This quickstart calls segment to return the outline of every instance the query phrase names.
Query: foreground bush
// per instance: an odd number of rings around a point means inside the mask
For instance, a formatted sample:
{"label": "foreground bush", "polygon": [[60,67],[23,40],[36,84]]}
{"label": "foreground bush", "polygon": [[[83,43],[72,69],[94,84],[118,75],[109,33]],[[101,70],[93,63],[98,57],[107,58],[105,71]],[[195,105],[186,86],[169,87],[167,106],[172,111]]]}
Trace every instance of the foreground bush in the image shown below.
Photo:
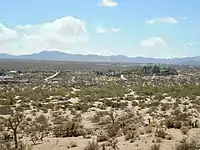
{"label": "foreground bush", "polygon": [[55,137],[75,137],[83,135],[83,126],[78,123],[70,121],[67,122],[67,123],[56,125],[53,129],[53,133]]}
{"label": "foreground bush", "polygon": [[160,144],[155,144],[151,146],[150,150],[160,150]]}
{"label": "foreground bush", "polygon": [[93,141],[92,142],[88,142],[87,146],[83,149],[85,150],[99,150],[99,144],[97,142]]}
{"label": "foreground bush", "polygon": [[190,142],[185,142],[183,143],[182,143],[178,145],[177,144],[176,150],[199,150],[200,148],[199,146],[196,146],[198,145],[194,142],[188,143]]}

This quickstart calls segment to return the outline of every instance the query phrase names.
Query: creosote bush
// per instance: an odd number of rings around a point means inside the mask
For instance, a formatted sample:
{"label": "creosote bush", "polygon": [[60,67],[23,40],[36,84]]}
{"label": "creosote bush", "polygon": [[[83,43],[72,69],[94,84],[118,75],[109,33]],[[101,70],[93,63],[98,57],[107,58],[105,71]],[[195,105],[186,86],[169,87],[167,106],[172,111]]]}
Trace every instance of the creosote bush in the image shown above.
{"label": "creosote bush", "polygon": [[187,127],[183,127],[185,126],[181,127],[180,129],[183,135],[184,133],[184,135],[187,134],[189,132],[189,128]]}
{"label": "creosote bush", "polygon": [[190,142],[184,141],[186,142],[181,143],[176,146],[176,150],[199,150],[200,147],[198,146],[196,142]]}
{"label": "creosote bush", "polygon": [[150,149],[148,150],[160,150],[160,144],[161,143],[152,145]]}
{"label": "creosote bush", "polygon": [[169,129],[170,128],[174,128],[174,120],[170,118],[171,119],[167,119],[165,122],[166,127]]}
{"label": "creosote bush", "polygon": [[99,145],[97,142],[93,141],[90,142],[90,140],[84,149],[85,150],[100,150]]}
{"label": "creosote bush", "polygon": [[117,124],[110,124],[112,125],[108,125],[107,130],[107,135],[111,138],[117,136],[118,132],[120,128],[121,127]]}
{"label": "creosote bush", "polygon": [[97,142],[103,142],[108,140],[109,138],[107,135],[103,134],[99,135],[97,137]]}
{"label": "creosote bush", "polygon": [[157,129],[155,133],[155,136],[158,137],[163,138],[164,139],[166,135],[166,134],[165,130],[161,128],[162,129]]}
{"label": "creosote bush", "polygon": [[83,133],[83,125],[80,124],[75,122],[69,121],[65,122],[66,123],[56,125],[53,129],[53,133],[55,136],[56,137],[75,137],[83,135],[84,131]]}
{"label": "creosote bush", "polygon": [[127,141],[133,139],[134,140],[136,134],[135,131],[128,131],[125,135],[125,140]]}

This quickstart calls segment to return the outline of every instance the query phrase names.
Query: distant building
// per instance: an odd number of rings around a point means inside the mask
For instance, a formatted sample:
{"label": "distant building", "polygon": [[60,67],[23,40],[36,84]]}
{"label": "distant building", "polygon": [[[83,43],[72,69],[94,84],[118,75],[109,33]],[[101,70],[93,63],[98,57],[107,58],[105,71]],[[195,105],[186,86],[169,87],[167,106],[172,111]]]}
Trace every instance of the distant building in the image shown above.
{"label": "distant building", "polygon": [[109,69],[108,71],[103,70],[105,71],[93,71],[97,74],[95,75],[102,76],[117,76],[122,72],[119,70],[113,70]]}
{"label": "distant building", "polygon": [[3,83],[15,82],[14,77],[12,76],[0,76],[0,82]]}
{"label": "distant building", "polygon": [[14,70],[11,70],[10,73],[15,74],[18,72]]}

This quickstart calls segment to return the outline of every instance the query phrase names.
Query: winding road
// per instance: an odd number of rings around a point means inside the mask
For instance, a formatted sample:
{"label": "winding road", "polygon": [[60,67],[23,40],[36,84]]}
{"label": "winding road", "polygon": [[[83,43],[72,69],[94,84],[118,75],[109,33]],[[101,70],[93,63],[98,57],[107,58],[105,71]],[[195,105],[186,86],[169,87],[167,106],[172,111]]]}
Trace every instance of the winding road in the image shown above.
{"label": "winding road", "polygon": [[[60,71],[57,71],[56,73],[51,76],[48,77],[44,79],[45,82],[55,77],[60,74]],[[35,86],[37,87],[33,87],[32,90],[34,90],[38,88],[40,86]]]}
{"label": "winding road", "polygon": [[59,76],[60,71],[57,72],[51,76],[44,79],[44,81],[48,81],[48,80],[53,78],[57,76],[58,74]]}

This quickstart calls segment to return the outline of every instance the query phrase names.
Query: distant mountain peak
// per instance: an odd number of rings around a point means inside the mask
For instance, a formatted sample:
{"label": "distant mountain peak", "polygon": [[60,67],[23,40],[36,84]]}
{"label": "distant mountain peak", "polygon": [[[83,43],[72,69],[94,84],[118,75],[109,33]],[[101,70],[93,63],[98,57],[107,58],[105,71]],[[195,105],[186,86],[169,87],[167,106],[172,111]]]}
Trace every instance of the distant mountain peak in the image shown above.
{"label": "distant mountain peak", "polygon": [[45,50],[42,51],[37,53],[38,54],[44,54],[48,53],[46,54],[51,53],[61,53],[65,54],[67,53],[56,50],[49,51]]}
{"label": "distant mountain peak", "polygon": [[191,57],[179,58],[166,59],[156,58],[148,58],[140,56],[138,57],[129,57],[122,55],[117,55],[105,56],[94,54],[89,54],[85,55],[81,54],[72,54],[59,51],[55,50],[49,51],[45,50],[38,53],[31,54],[27,55],[18,55],[20,56],[5,54],[7,53],[0,53],[0,59],[16,59],[35,60],[43,60],[62,61],[70,61],[89,62],[113,62],[132,63],[156,63],[175,64],[194,65],[200,65],[200,56]]}

